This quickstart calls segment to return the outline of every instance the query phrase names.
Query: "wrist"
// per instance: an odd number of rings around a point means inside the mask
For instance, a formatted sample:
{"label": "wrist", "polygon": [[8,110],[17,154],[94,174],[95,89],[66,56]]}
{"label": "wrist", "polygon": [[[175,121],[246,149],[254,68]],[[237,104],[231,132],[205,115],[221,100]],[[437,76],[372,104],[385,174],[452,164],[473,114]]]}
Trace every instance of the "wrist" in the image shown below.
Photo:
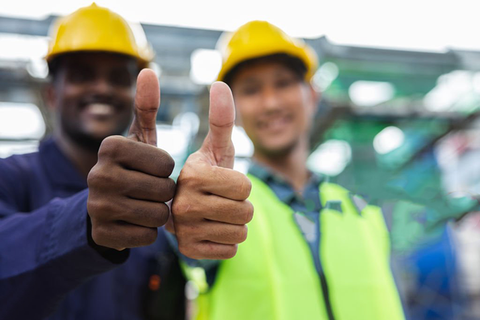
{"label": "wrist", "polygon": [[90,247],[92,248],[104,258],[115,264],[120,264],[124,262],[128,259],[130,251],[128,248],[121,251],[106,247],[96,244],[92,237],[92,226],[90,217],[87,213],[87,229],[86,227],[87,235],[87,240]]}

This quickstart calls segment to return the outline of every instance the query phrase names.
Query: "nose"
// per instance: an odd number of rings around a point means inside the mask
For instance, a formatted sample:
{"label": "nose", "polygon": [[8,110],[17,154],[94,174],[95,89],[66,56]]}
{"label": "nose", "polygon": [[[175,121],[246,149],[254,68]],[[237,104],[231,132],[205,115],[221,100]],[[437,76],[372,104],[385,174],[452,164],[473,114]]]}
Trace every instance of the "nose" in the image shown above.
{"label": "nose", "polygon": [[274,89],[276,88],[269,87],[265,87],[262,93],[262,98],[264,107],[269,110],[274,110],[278,108],[280,106],[281,102],[280,96],[276,90]]}
{"label": "nose", "polygon": [[95,93],[96,94],[105,96],[109,96],[113,94],[113,87],[109,80],[107,78],[103,77],[98,77],[92,84],[92,89]]}

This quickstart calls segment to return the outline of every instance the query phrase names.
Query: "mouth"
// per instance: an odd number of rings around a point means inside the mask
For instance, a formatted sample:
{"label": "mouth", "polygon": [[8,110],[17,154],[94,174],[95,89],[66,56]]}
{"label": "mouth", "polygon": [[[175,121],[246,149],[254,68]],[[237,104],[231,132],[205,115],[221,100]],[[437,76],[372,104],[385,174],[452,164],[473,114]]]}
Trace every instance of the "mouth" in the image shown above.
{"label": "mouth", "polygon": [[107,118],[114,116],[116,112],[116,109],[113,105],[104,103],[91,103],[84,106],[82,113],[88,117],[100,119]]}
{"label": "mouth", "polygon": [[292,121],[291,116],[285,115],[281,116],[271,117],[268,117],[268,119],[260,120],[258,123],[258,128],[262,130],[272,131],[273,132],[282,131],[285,127],[287,125]]}

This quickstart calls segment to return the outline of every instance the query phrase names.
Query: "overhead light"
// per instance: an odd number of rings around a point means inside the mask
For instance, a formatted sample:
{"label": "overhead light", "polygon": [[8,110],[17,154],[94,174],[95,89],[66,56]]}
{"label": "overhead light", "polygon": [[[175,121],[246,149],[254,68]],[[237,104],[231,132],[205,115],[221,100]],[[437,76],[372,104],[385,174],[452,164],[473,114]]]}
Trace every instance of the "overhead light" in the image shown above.
{"label": "overhead light", "polygon": [[254,149],[253,144],[250,139],[245,132],[243,128],[238,126],[234,126],[232,133],[232,143],[234,144],[235,150],[235,156],[238,157],[243,157],[248,158],[252,156],[253,154]]}
{"label": "overhead light", "polygon": [[156,124],[157,138],[157,147],[158,147],[166,151],[171,155],[175,162],[175,166],[170,178],[176,179],[179,175],[182,167],[188,155],[188,148],[190,141],[191,137],[187,136],[187,133],[180,128],[176,126],[167,125],[161,124]]}
{"label": "overhead light", "polygon": [[39,109],[35,104],[26,103],[0,102],[0,137],[4,139],[41,139],[45,133],[46,129],[45,123],[42,115]]}
{"label": "overhead light", "polygon": [[395,91],[394,87],[391,83],[387,82],[367,81],[355,81],[349,88],[349,94],[350,98],[355,104],[359,106],[363,106],[367,107],[376,105],[383,102],[390,100],[394,97]]}
{"label": "overhead light", "polygon": [[396,149],[402,145],[405,140],[405,136],[402,130],[394,126],[390,126],[385,128],[376,135],[374,139],[373,144],[375,151],[379,154],[386,154]]}
{"label": "overhead light", "polygon": [[232,133],[232,143],[234,144],[235,152],[235,160],[233,169],[242,173],[247,174],[248,170],[250,166],[249,158],[253,155],[254,149],[253,144],[248,136],[244,131],[243,127],[238,126],[234,126]]}
{"label": "overhead light", "polygon": [[425,96],[423,100],[425,108],[433,112],[447,111],[454,107],[456,103],[462,100],[470,93],[474,91],[480,92],[480,80],[479,76],[469,71],[460,70],[456,70],[440,76],[437,81],[437,85],[429,92]]}
{"label": "overhead light", "polygon": [[204,49],[197,49],[192,52],[191,57],[191,62],[190,77],[193,82],[198,84],[205,85],[210,84],[215,81],[218,74],[221,68],[222,61],[220,52],[216,50]]}
{"label": "overhead light", "polygon": [[476,93],[480,94],[480,72],[476,72],[473,76],[472,83],[473,81],[473,88]]}
{"label": "overhead light", "polygon": [[200,120],[197,114],[193,112],[189,111],[188,112],[184,112],[179,114],[174,118],[172,122],[172,126],[178,128],[182,131],[185,132],[188,137],[194,137],[198,132],[198,131],[200,124]]}
{"label": "overhead light", "polygon": [[326,90],[331,84],[338,76],[339,72],[339,70],[336,64],[332,62],[326,62],[318,69],[313,78],[313,83],[322,91]]}
{"label": "overhead light", "polygon": [[160,79],[162,72],[162,70],[159,64],[153,61],[148,64],[148,68],[152,69],[156,76]]}
{"label": "overhead light", "polygon": [[46,55],[48,48],[48,42],[47,37],[13,34],[0,33],[0,60],[23,61],[40,60]]}
{"label": "overhead light", "polygon": [[26,67],[27,71],[32,77],[42,79],[47,77],[49,72],[48,65],[44,59],[34,59],[30,60]]}
{"label": "overhead light", "polygon": [[163,149],[169,153],[173,157],[182,157],[186,155],[188,145],[189,141],[189,137],[180,128],[168,125],[158,124],[156,125],[157,133],[157,147]]}
{"label": "overhead light", "polygon": [[307,161],[307,165],[312,171],[324,174],[330,176],[336,176],[342,172],[351,160],[351,148],[348,142],[340,140],[328,140],[319,146],[309,157]]}
{"label": "overhead light", "polygon": [[39,144],[39,140],[28,140],[26,141],[3,141],[0,145],[0,158],[6,158],[12,155],[16,154],[16,155],[20,154],[31,153],[37,151]]}

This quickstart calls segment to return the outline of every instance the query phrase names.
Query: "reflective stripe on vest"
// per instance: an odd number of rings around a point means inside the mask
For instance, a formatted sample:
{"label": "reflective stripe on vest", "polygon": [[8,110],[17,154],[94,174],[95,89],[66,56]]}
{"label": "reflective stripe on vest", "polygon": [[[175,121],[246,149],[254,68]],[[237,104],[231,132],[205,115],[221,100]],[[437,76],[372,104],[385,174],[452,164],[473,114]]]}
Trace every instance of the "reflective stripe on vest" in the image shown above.
{"label": "reflective stripe on vest", "polygon": [[[252,182],[252,191],[249,199],[255,207],[254,218],[248,226],[249,230],[247,240],[240,245],[236,256],[221,263],[214,285],[199,297],[199,319],[218,320],[268,320],[313,319],[328,320],[320,280],[308,245],[295,221],[292,209],[279,200],[268,186],[256,178],[249,176]],[[400,320],[404,318],[399,296],[394,283],[389,264],[389,246],[388,233],[384,223],[382,213],[378,207],[367,205],[359,212],[348,191],[336,184],[324,183],[319,187],[323,208],[320,214],[320,258],[328,285],[328,292],[335,320]],[[332,202],[339,206],[331,206]]]}

